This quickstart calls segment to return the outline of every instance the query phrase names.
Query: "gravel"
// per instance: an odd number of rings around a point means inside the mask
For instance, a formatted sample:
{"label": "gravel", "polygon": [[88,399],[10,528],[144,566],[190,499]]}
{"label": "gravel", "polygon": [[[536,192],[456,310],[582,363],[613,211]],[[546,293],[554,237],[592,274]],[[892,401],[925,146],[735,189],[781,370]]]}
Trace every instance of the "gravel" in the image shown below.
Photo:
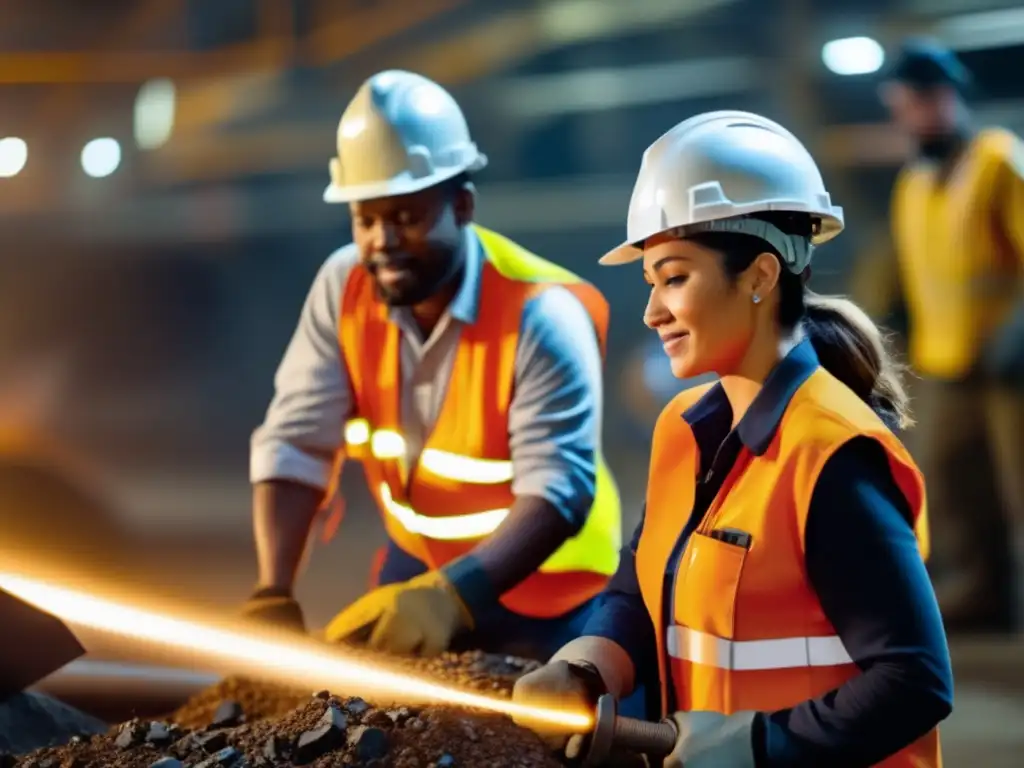
{"label": "gravel", "polygon": [[[135,720],[116,726],[104,735],[77,737],[63,746],[38,750],[15,760],[0,756],[0,768],[275,768],[279,766],[313,766],[317,768],[554,768],[562,765],[535,734],[517,726],[505,716],[440,706],[402,706],[389,702],[369,702],[334,691],[297,690],[244,678],[229,678],[200,693],[164,721]],[[458,687],[507,697],[516,678],[537,666],[533,661],[471,653],[443,655],[429,660],[406,659],[399,662],[408,669]]]}

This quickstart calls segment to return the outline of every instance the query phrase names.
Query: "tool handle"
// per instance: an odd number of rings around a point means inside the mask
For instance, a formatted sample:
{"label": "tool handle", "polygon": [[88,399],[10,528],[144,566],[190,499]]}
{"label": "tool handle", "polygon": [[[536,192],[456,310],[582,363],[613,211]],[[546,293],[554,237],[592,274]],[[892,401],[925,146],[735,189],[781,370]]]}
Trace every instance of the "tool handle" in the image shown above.
{"label": "tool handle", "polygon": [[663,757],[670,754],[675,745],[677,737],[677,730],[669,720],[656,723],[620,716],[615,718],[613,742],[616,748],[647,755],[654,757]]}

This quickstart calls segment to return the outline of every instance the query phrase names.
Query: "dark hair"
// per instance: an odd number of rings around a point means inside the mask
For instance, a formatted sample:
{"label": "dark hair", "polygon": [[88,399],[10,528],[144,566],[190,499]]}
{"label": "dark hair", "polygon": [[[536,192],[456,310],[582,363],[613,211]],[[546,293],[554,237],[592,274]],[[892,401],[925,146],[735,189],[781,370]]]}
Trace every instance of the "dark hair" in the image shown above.
{"label": "dark hair", "polygon": [[440,187],[444,191],[445,195],[455,195],[462,191],[467,184],[471,184],[473,180],[470,173],[464,171],[440,183]]}
{"label": "dark hair", "polygon": [[[887,340],[875,323],[854,303],[841,297],[817,295],[806,289],[804,277],[783,268],[779,280],[779,321],[783,330],[790,331],[800,325],[814,347],[822,366],[864,400],[891,429],[906,428],[912,424],[906,391],[902,381],[902,370],[889,351]],[[737,233],[710,232],[695,234],[688,239],[722,254],[725,272],[733,279],[747,269],[759,254],[769,252],[782,259],[775,247],[758,237]],[[807,214],[771,212],[754,216],[770,223],[786,234],[811,238],[813,219]]]}

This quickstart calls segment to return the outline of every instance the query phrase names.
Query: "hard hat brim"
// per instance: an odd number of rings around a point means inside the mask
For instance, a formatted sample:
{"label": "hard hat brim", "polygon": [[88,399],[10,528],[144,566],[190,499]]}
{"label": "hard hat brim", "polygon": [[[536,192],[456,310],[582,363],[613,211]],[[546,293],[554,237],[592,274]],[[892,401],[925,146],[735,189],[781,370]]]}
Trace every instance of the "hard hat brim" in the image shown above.
{"label": "hard hat brim", "polygon": [[463,169],[447,169],[444,171],[421,178],[399,178],[363,185],[337,186],[332,183],[327,186],[323,195],[323,202],[330,204],[361,202],[381,198],[394,197],[416,193],[437,185],[458,175]]}
{"label": "hard hat brim", "polygon": [[643,259],[643,249],[638,247],[630,242],[625,242],[598,259],[598,263],[603,266],[617,266],[635,262]]}
{"label": "hard hat brim", "polygon": [[409,175],[403,175],[390,179],[369,184],[338,186],[332,183],[327,186],[323,194],[323,202],[330,204],[361,202],[375,199],[400,196],[419,192],[442,183],[463,173],[475,173],[487,166],[487,156],[478,152],[469,164],[440,169],[429,175],[417,178]]}

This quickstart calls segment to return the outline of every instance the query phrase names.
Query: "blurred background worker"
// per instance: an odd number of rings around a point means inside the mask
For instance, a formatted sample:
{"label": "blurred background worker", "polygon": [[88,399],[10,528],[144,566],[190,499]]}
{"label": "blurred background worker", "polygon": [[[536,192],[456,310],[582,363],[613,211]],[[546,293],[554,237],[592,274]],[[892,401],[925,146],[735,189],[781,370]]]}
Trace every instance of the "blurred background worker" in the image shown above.
{"label": "blurred background worker", "polygon": [[962,98],[971,77],[953,52],[927,40],[910,40],[899,53],[881,93],[898,127],[911,136],[917,152],[898,177],[892,201],[892,226],[900,281],[908,315],[910,361],[921,378],[914,391],[920,424],[913,447],[929,485],[930,512],[935,534],[933,576],[948,628],[1002,630],[1020,627],[1020,567],[1024,552],[1024,147],[1011,131],[977,126]]}
{"label": "blurred background worker", "polygon": [[936,727],[952,710],[952,673],[942,623],[922,557],[929,549],[923,477],[892,429],[908,423],[907,398],[878,330],[856,304],[807,292],[812,250],[842,232],[843,210],[833,205],[815,161],[792,133],[759,115],[733,111],[701,114],[678,125],[647,148],[629,206],[626,242],[601,260],[610,265],[641,261],[650,292],[643,322],[657,333],[678,379],[716,373],[720,382],[686,389],[668,404],[655,426],[644,516],[607,598],[579,638],[558,651],[550,664],[520,679],[513,694],[520,702],[593,704],[595,693],[628,694],[649,660],[657,659],[662,711],[678,724],[677,747],[663,765],[673,768],[738,768],[835,765],[937,768],[942,764]]}
{"label": "blurred background worker", "polygon": [[498,234],[473,224],[475,192],[469,176],[486,165],[453,98],[437,84],[413,73],[387,70],[366,80],[340,119],[326,202],[350,204],[354,243],[332,254],[314,281],[294,336],[277,371],[275,397],[252,441],[255,534],[259,561],[259,588],[247,605],[249,615],[298,626],[304,622],[291,592],[314,518],[330,497],[343,457],[360,459],[389,535],[374,589],[336,617],[326,629],[329,640],[368,639],[372,647],[398,652],[440,653],[459,636],[471,647],[545,658],[581,630],[591,601],[617,567],[621,527],[618,493],[601,457],[602,357],[608,319],[606,300],[595,288]]}

